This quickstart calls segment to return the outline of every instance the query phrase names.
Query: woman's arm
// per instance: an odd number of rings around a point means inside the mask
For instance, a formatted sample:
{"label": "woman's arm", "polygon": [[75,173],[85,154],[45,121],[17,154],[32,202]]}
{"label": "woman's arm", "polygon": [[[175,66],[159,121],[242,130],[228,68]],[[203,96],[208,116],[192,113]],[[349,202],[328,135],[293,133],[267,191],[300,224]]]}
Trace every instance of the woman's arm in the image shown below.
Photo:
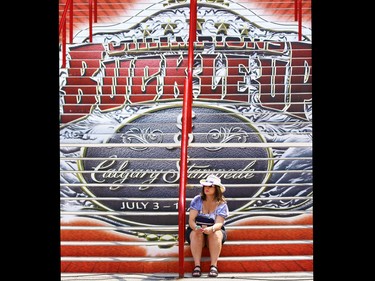
{"label": "woman's arm", "polygon": [[195,220],[198,214],[198,211],[194,209],[190,209],[189,214],[189,226],[194,230],[195,230],[197,225],[196,226]]}
{"label": "woman's arm", "polygon": [[214,225],[212,227],[212,231],[215,232],[216,230],[221,229],[222,225],[223,226],[225,221],[224,217],[220,216],[216,216]]}

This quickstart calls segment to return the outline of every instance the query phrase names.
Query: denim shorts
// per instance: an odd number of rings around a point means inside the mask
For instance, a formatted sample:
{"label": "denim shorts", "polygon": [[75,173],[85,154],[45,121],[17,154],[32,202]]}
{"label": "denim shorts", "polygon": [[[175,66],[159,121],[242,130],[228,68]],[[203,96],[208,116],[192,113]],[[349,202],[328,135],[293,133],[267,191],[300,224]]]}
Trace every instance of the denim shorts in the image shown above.
{"label": "denim shorts", "polygon": [[[189,226],[188,226],[185,232],[185,241],[187,241],[190,246],[190,233],[192,232],[192,228]],[[224,225],[220,230],[221,231],[223,235],[222,244],[224,244],[224,243],[227,239],[227,235]],[[215,230],[218,231],[219,231],[219,230]],[[203,234],[206,235],[208,234]]]}

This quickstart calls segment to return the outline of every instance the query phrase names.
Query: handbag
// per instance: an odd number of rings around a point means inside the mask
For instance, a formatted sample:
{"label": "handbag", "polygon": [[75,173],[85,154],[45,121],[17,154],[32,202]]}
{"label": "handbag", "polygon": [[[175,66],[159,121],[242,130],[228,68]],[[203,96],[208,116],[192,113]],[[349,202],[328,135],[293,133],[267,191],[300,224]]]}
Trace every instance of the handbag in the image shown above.
{"label": "handbag", "polygon": [[210,226],[214,225],[215,222],[214,219],[204,216],[200,215],[198,215],[195,220],[195,221],[197,225],[202,227],[203,226]]}

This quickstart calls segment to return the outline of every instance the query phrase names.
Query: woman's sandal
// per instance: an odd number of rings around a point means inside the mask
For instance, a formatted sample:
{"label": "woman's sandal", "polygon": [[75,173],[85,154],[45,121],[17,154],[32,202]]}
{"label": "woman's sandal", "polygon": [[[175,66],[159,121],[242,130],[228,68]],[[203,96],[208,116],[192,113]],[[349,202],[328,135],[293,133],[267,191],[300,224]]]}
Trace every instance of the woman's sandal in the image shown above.
{"label": "woman's sandal", "polygon": [[212,265],[210,266],[210,270],[208,274],[208,277],[217,277],[218,275],[218,268],[216,266]]}
{"label": "woman's sandal", "polygon": [[195,266],[193,271],[192,274],[193,277],[200,277],[201,275],[201,268],[198,264],[197,266]]}

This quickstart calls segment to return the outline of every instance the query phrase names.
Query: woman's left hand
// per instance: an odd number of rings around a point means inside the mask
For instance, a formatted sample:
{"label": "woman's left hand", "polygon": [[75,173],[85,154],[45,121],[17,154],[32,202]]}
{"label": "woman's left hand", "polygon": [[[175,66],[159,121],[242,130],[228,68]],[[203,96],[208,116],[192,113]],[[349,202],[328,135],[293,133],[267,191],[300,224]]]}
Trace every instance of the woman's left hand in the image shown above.
{"label": "woman's left hand", "polygon": [[202,227],[202,232],[206,234],[208,234],[212,232],[212,227],[204,227],[203,229]]}

